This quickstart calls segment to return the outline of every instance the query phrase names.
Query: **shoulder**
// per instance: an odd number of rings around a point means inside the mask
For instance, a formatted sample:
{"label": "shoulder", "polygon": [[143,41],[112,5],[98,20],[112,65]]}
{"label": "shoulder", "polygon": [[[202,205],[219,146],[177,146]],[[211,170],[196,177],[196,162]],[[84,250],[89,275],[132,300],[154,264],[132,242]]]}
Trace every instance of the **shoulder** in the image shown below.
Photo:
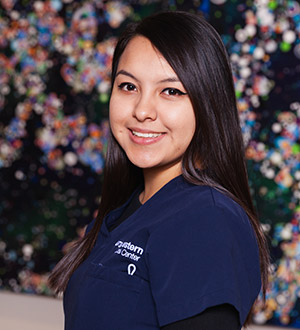
{"label": "shoulder", "polygon": [[241,206],[224,193],[208,186],[198,186],[184,182],[168,196],[168,200],[164,200],[165,205],[161,205],[159,220],[155,221],[151,229],[148,244],[149,250],[161,244],[172,244],[175,242],[181,242],[181,248],[184,246],[189,248],[193,241],[200,245],[202,251],[219,251],[223,253],[224,250],[230,251],[234,249],[239,250],[239,253],[248,259],[256,260],[258,255],[258,247],[255,233],[252,226],[249,218]]}
{"label": "shoulder", "polygon": [[173,190],[168,192],[167,196],[161,200],[160,211],[164,210],[164,215],[161,219],[162,221],[155,228],[163,230],[164,227],[179,225],[177,226],[196,225],[198,228],[205,227],[208,223],[210,228],[218,227],[218,229],[224,229],[225,226],[233,229],[231,230],[239,230],[242,226],[247,231],[251,230],[252,226],[246,213],[241,206],[223,192],[221,192],[210,186],[196,185],[189,183],[183,179],[177,181],[177,184]]}
{"label": "shoulder", "polygon": [[186,201],[193,203],[193,207],[200,209],[203,208],[218,208],[222,209],[227,212],[235,214],[236,216],[240,216],[241,214],[245,213],[241,206],[226,194],[226,192],[220,191],[213,187],[205,185],[197,185],[189,183],[184,180],[182,185],[183,189],[181,190],[182,196]]}
{"label": "shoulder", "polygon": [[88,224],[87,224],[85,232],[85,236],[86,235],[90,232],[96,221],[96,218],[92,219],[92,221]]}
{"label": "shoulder", "polygon": [[204,185],[199,185],[193,184],[187,181],[181,176],[179,176],[166,185],[159,195],[160,199],[166,205],[170,204],[177,209],[181,207],[192,207],[196,209],[211,208],[217,207],[227,211],[228,212],[232,212],[239,216],[244,212],[240,205],[232,199],[224,192],[222,192],[210,186]]}

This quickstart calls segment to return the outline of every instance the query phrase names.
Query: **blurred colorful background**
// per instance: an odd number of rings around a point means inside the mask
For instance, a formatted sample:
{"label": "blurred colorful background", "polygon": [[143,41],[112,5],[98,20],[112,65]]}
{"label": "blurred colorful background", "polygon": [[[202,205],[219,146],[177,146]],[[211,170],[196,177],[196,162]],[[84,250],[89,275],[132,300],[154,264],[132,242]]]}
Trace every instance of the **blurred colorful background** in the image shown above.
{"label": "blurred colorful background", "polygon": [[251,190],[264,229],[268,234],[272,258],[272,272],[266,306],[259,300],[255,308],[254,322],[260,324],[273,324],[300,328],[300,139],[300,1],[247,0],[189,0],[139,0],[117,1],[89,0],[85,1],[63,0],[32,1],[0,0],[0,235],[0,288],[16,292],[53,295],[46,283],[49,272],[67,249],[70,242],[83,234],[85,227],[95,216],[100,197],[108,126],[108,104],[110,89],[110,67],[116,39],[126,24],[162,10],[178,10],[202,12],[221,35],[230,55],[235,84],[237,102],[245,144]]}

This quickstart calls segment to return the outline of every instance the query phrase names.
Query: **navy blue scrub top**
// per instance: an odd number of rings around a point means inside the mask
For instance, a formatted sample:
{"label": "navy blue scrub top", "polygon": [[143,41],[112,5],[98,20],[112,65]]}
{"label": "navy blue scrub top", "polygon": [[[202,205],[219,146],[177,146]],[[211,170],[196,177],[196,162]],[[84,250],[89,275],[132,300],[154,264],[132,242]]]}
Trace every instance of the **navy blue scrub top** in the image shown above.
{"label": "navy blue scrub top", "polygon": [[[261,288],[258,247],[254,233],[247,216],[241,207],[227,196],[208,186],[198,186],[186,182],[182,176],[178,176],[163,187],[134,213],[111,232],[107,230],[119,217],[130,201],[132,197],[121,207],[109,213],[104,220],[95,245],[89,256],[77,269],[71,277],[64,295],[65,330],[144,330],[157,329],[167,324],[193,316],[212,306],[227,303],[231,304],[238,310],[241,324],[245,321],[247,315]],[[87,230],[91,229],[91,223]]]}

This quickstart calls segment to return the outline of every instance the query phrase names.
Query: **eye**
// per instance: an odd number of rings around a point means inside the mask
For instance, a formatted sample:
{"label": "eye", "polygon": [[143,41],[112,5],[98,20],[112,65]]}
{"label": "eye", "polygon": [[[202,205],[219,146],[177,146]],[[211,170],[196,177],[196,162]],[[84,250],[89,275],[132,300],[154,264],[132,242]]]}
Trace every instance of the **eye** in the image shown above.
{"label": "eye", "polygon": [[180,89],[172,88],[166,88],[161,92],[169,96],[176,96],[187,95],[187,93],[185,93],[179,90]]}
{"label": "eye", "polygon": [[119,84],[118,87],[120,90],[129,91],[127,92],[134,91],[136,90],[136,86],[134,84],[126,82]]}

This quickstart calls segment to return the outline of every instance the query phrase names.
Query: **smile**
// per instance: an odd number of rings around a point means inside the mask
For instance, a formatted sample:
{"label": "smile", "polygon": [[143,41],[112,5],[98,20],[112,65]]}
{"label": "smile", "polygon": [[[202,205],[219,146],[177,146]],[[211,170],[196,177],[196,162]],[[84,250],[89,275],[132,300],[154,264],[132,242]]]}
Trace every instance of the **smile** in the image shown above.
{"label": "smile", "polygon": [[133,131],[132,130],[132,134],[138,137],[147,138],[155,138],[162,135],[162,133],[144,133]]}

